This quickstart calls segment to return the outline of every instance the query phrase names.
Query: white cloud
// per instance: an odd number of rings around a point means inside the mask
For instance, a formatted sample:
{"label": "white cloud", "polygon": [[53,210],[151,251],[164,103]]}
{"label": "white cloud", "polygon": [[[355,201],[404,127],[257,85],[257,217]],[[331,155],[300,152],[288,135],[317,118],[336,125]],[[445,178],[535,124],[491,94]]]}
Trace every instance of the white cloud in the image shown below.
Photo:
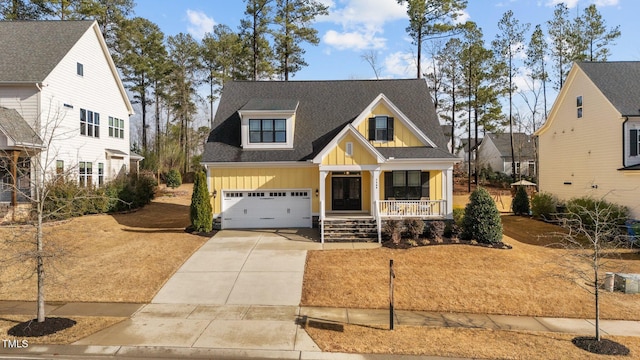
{"label": "white cloud", "polygon": [[318,21],[340,25],[340,29],[331,29],[324,34],[323,41],[335,48],[341,50],[351,49],[359,51],[365,49],[379,49],[384,47],[386,43],[386,38],[380,36],[384,31],[384,24],[388,22],[393,21],[407,17],[405,6],[399,5],[396,1],[384,0],[323,0],[323,3],[329,6],[329,15],[318,18]]}
{"label": "white cloud", "polygon": [[548,1],[547,2],[547,6],[553,7],[554,6],[561,3],[565,3],[568,8],[574,8],[577,4],[579,0],[550,0]]}
{"label": "white cloud", "polygon": [[470,20],[471,16],[470,15],[467,11],[464,10],[459,12],[457,17],[455,21],[456,24],[462,24]]}
{"label": "white cloud", "polygon": [[207,32],[212,32],[213,27],[216,23],[213,18],[207,16],[204,12],[200,11],[194,11],[187,8],[187,19],[189,23],[187,29],[189,33],[193,36],[198,39],[202,39]]}
{"label": "white cloud", "polygon": [[613,6],[617,6],[619,4],[619,0],[598,0],[594,1],[595,5],[599,7]]}
{"label": "white cloud", "polygon": [[388,75],[392,77],[415,77],[416,73],[416,59],[414,54],[407,52],[396,52],[388,55],[384,60],[384,67],[383,74]]}
{"label": "white cloud", "polygon": [[323,37],[323,41],[329,45],[340,50],[350,49],[353,50],[379,49],[384,48],[386,39],[375,36],[375,32],[368,33],[354,32],[338,32],[330,29]]}

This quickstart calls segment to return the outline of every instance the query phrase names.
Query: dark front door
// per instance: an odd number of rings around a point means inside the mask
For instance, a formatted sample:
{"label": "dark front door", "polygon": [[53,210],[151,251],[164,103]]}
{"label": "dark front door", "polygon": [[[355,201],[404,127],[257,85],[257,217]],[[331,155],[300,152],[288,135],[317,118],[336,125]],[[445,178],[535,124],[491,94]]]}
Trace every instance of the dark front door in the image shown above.
{"label": "dark front door", "polygon": [[332,210],[361,210],[361,177],[332,177]]}

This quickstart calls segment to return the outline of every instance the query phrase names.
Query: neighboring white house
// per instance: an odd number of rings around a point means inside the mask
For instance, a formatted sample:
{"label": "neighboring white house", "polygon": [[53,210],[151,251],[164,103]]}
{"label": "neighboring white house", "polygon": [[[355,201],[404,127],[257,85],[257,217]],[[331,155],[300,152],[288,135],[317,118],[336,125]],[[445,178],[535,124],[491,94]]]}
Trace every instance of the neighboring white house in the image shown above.
{"label": "neighboring white house", "polygon": [[629,207],[633,218],[640,218],[640,62],[585,62],[574,64],[552,108],[547,121],[536,133],[539,138],[539,190],[554,194],[563,200],[587,195],[600,198]]}
{"label": "neighboring white house", "polygon": [[[492,133],[486,133],[478,150],[478,159],[480,166],[485,168],[490,166],[492,170],[512,175],[512,164],[511,141],[509,133],[496,134]],[[515,160],[516,174],[518,175],[535,176],[535,148],[532,136],[522,133],[513,133],[513,139]]]}
{"label": "neighboring white house", "polygon": [[39,170],[33,166],[33,155],[39,152],[42,165],[48,173],[74,173],[80,183],[99,185],[129,171],[128,167],[130,163],[129,116],[134,113],[98,25],[95,21],[0,21],[0,160],[4,166],[0,166],[0,202],[19,201],[11,189],[16,176],[11,174],[11,159],[19,159],[17,178],[29,177],[31,172]]}

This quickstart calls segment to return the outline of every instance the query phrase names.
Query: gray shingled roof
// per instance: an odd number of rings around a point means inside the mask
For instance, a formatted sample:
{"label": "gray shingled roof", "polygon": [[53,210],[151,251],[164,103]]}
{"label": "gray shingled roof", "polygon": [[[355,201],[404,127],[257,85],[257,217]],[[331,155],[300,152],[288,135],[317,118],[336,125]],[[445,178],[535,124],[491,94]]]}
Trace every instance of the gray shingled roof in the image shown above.
{"label": "gray shingled roof", "polygon": [[33,129],[15,109],[11,109],[0,107],[0,131],[8,137],[15,143],[19,145],[25,145],[29,146],[34,145],[42,145],[42,140]]}
{"label": "gray shingled roof", "polygon": [[[202,159],[203,162],[251,162],[274,161],[304,161],[312,159],[349,123],[355,119],[381,92],[394,104],[443,151],[432,151],[425,149],[397,150],[394,155],[386,154],[398,158],[413,158],[417,156],[444,158],[455,158],[447,152],[446,141],[439,124],[429,93],[426,82],[420,78],[407,80],[352,80],[330,81],[246,81],[230,82],[225,85],[218,109],[214,121],[214,127],[210,134]],[[293,149],[281,150],[245,150],[241,148],[239,110],[255,99],[267,99],[270,103],[279,99],[284,102],[294,100],[298,102]]]}
{"label": "gray shingled roof", "polygon": [[298,105],[298,101],[295,99],[251,99],[239,110],[253,110],[262,111],[266,110],[285,111],[294,111]]}
{"label": "gray shingled roof", "polygon": [[42,82],[74,45],[91,26],[94,21],[0,21],[0,82]]}
{"label": "gray shingled roof", "polygon": [[[514,145],[514,151],[517,156],[525,157],[533,159],[535,156],[534,144],[531,136],[524,133],[513,133]],[[496,134],[488,133],[484,135],[492,140],[502,157],[506,157],[511,158],[511,145],[509,133]]]}
{"label": "gray shingled roof", "polygon": [[581,62],[577,64],[595,84],[604,95],[623,116],[640,116],[640,62],[636,61],[623,61],[621,62]]}

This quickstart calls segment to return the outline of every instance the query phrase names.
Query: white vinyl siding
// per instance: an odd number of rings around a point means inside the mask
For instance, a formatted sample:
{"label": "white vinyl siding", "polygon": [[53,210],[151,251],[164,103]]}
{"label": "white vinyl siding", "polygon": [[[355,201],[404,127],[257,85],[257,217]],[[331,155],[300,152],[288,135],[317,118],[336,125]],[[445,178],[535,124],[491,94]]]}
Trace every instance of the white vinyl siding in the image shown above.
{"label": "white vinyl siding", "polygon": [[[54,144],[50,152],[57,159],[63,160],[69,169],[76,169],[80,161],[91,162],[97,170],[96,164],[104,163],[104,182],[110,181],[121,170],[122,164],[129,164],[129,157],[115,161],[108,160],[105,148],[129,154],[130,149],[129,130],[125,129],[123,138],[108,137],[108,116],[120,119],[129,119],[129,114],[126,101],[123,97],[93,27],[86,32],[43,82],[41,97],[42,119],[61,119],[61,123],[56,132],[74,134]],[[95,123],[93,137],[80,135],[80,109],[89,110],[100,115],[99,138],[95,138]],[[77,63],[83,64],[83,76],[77,76]],[[117,169],[111,168],[113,164]],[[128,121],[123,122],[128,125]]]}

